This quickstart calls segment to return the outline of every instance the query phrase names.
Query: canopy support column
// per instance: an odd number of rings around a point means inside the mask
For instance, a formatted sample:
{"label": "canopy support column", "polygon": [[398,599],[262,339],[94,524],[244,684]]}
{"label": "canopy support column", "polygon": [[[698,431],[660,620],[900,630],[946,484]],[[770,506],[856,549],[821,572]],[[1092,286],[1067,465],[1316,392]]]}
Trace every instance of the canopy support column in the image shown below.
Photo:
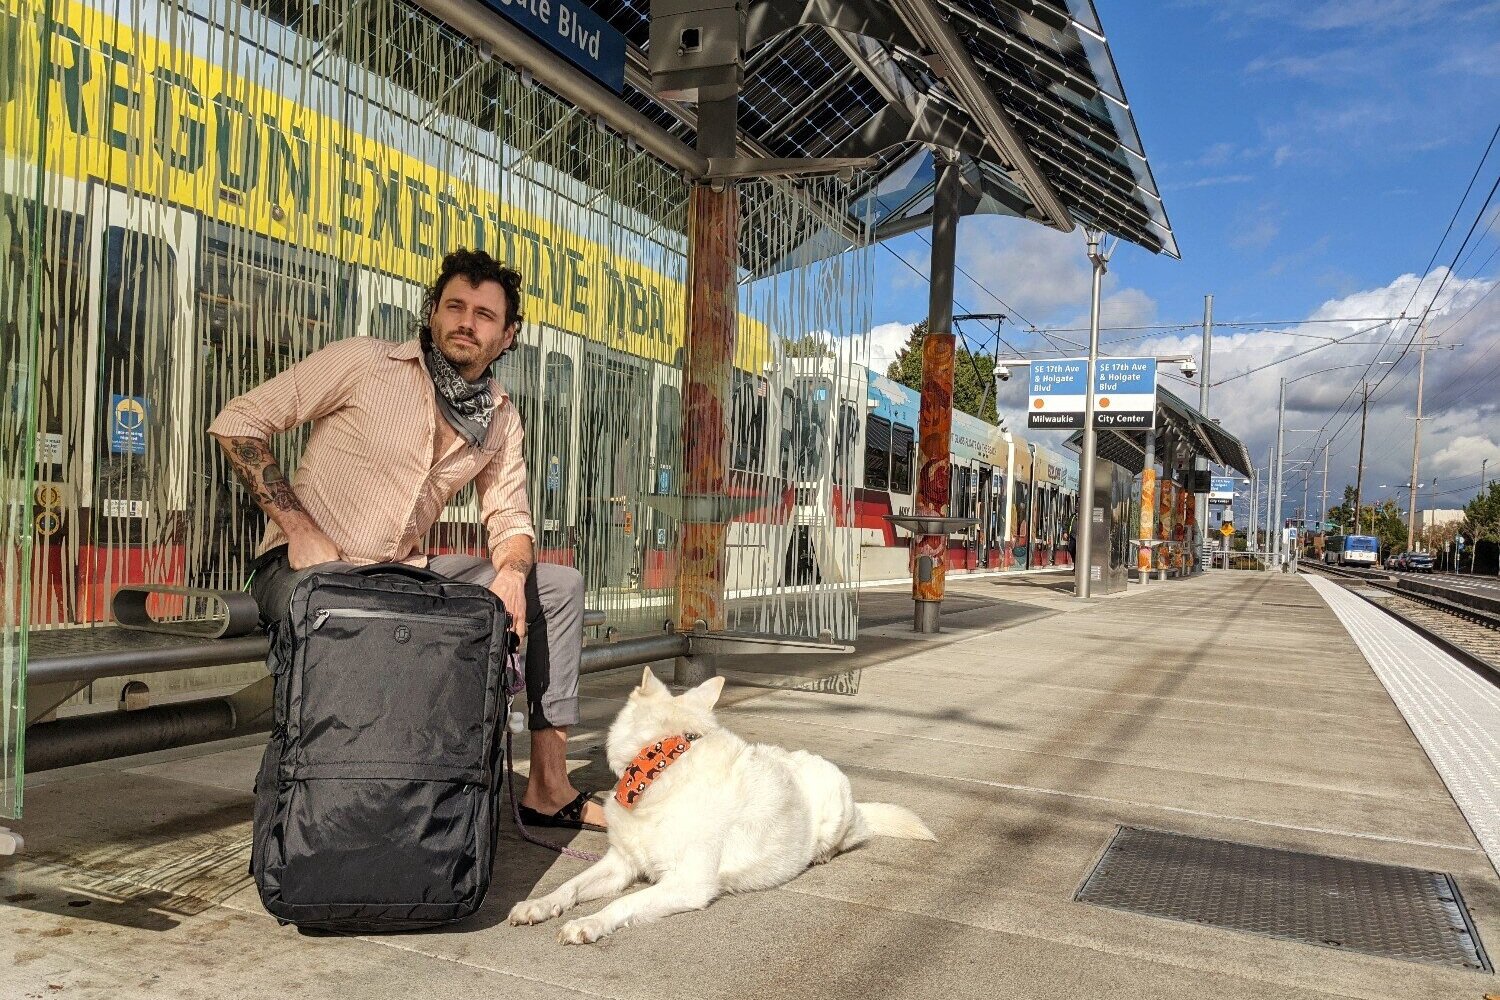
{"label": "canopy support column", "polygon": [[[685,360],[682,381],[683,473],[681,483],[684,516],[679,526],[676,623],[679,631],[692,632],[700,621],[712,632],[726,628],[726,544],[729,513],[718,501],[726,495],[729,460],[729,390],[737,327],[738,301],[737,271],[740,215],[738,191],[732,182],[697,183],[690,192]],[[712,158],[734,155],[737,97],[702,104],[700,116],[699,152]],[[713,657],[701,654],[679,657],[674,664],[674,682],[685,685],[701,683],[716,673]]]}
{"label": "canopy support column", "polygon": [[[937,178],[933,213],[928,333],[923,343],[922,385],[919,418],[919,471],[916,504],[916,516],[946,518],[951,514],[950,446],[953,402],[955,339],[952,329],[956,234],[959,212],[959,166],[956,157],[940,150],[936,155]],[[914,632],[938,633],[940,608],[945,590],[948,539],[946,534],[914,534],[911,559],[913,576]]]}

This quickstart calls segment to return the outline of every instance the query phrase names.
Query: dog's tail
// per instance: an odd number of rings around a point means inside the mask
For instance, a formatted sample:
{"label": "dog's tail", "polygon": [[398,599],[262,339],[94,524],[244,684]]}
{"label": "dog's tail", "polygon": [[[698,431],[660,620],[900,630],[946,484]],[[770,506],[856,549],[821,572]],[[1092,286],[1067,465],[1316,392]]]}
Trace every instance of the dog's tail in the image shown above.
{"label": "dog's tail", "polygon": [[935,835],[915,813],[903,807],[887,803],[868,802],[855,804],[864,829],[863,833],[867,836],[872,835],[904,839],[936,841]]}

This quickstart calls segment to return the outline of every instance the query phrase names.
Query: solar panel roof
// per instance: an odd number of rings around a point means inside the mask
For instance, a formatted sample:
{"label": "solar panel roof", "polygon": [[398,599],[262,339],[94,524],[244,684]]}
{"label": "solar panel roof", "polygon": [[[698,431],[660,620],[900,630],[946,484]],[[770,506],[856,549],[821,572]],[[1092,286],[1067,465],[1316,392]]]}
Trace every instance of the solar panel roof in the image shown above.
{"label": "solar panel roof", "polygon": [[[965,211],[1010,214],[1062,229],[1090,225],[1153,252],[1179,256],[1178,247],[1092,0],[760,0],[749,7],[750,38],[738,108],[743,151],[773,157],[876,155],[879,166],[863,175],[850,214],[874,221],[876,240],[928,225],[934,181],[931,147],[922,139],[936,134],[963,151]],[[627,37],[629,64],[624,100],[687,144],[695,139],[693,106],[656,97],[649,88],[649,0],[587,0],[593,9]],[[844,23],[863,18],[871,34],[854,34],[827,22]]]}

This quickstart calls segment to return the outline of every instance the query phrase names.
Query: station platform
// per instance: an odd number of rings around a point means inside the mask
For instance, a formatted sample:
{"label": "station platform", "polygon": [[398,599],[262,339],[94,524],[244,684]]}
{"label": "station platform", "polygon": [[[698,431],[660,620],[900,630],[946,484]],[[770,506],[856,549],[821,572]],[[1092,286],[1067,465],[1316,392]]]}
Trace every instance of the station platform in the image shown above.
{"label": "station platform", "polygon": [[[264,914],[248,876],[252,779],[263,741],[248,739],[39,774],[28,780],[24,854],[0,862],[0,998],[26,998],[461,997],[1054,998],[1481,998],[1500,991],[1494,974],[1460,965],[1365,954],[1332,939],[1313,944],[1076,900],[1131,831],[1154,831],[1226,844],[1419,869],[1451,876],[1479,942],[1500,950],[1500,876],[1464,812],[1500,772],[1472,756],[1496,735],[1483,708],[1444,737],[1457,749],[1445,760],[1401,686],[1430,695],[1440,662],[1408,649],[1400,679],[1375,661],[1404,628],[1380,617],[1365,619],[1300,576],[1222,571],[1077,603],[1064,574],[951,581],[939,636],[912,635],[908,593],[891,587],[862,595],[863,634],[852,656],[735,661],[719,718],[745,738],[815,751],[845,769],[859,799],[897,802],[918,811],[940,838],[936,844],[877,839],[772,891],[722,899],[703,911],[621,931],[598,946],[562,947],[554,923],[515,929],[503,921],[512,904],[576,874],[582,864],[525,844],[505,825],[495,882],[481,915],[444,932],[361,938],[303,935]],[[640,672],[624,670],[584,679],[586,721],[574,731],[575,782],[586,788],[612,785],[600,749],[605,728]],[[1400,943],[1407,932],[1373,896],[1367,911],[1376,934]],[[1186,852],[1172,871],[1188,882],[1213,876]],[[1453,767],[1476,771],[1462,793],[1449,790]],[[574,846],[599,852],[605,836],[581,833]],[[1459,695],[1483,707],[1494,694],[1476,687]],[[1273,931],[1291,915],[1262,914]]]}

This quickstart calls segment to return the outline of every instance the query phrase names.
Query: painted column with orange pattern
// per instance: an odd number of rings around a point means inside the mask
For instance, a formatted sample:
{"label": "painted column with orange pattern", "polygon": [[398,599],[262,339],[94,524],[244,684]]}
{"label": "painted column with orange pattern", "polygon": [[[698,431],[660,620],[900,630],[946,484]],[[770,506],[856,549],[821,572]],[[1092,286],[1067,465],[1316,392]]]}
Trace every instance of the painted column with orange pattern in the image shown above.
{"label": "painted column with orange pattern", "polygon": [[[960,168],[956,155],[944,150],[934,151],[936,177],[932,217],[928,328],[923,344],[923,363],[918,435],[919,444],[918,481],[915,502],[917,516],[946,517],[950,515],[950,447],[953,399],[955,340],[953,333],[953,282],[956,252],[956,232],[960,213],[959,192]],[[913,576],[914,630],[923,633],[939,632],[939,611],[945,588],[948,542],[946,533],[913,537],[911,559]]]}
{"label": "painted column with orange pattern", "polygon": [[1146,432],[1139,510],[1140,523],[1138,537],[1142,543],[1137,550],[1137,571],[1142,582],[1146,582],[1154,565],[1154,545],[1146,544],[1155,540],[1155,520],[1157,497],[1156,453],[1157,443],[1157,432],[1153,429]]}
{"label": "painted column with orange pattern", "polygon": [[[918,490],[915,500],[917,515],[947,517],[951,510],[951,483],[950,452],[955,341],[954,335],[928,333],[922,344],[923,372],[919,420],[919,467]],[[913,600],[940,602],[944,596],[948,540],[946,533],[916,537],[912,548]],[[932,559],[931,574],[926,580],[917,570],[918,561],[925,555]]]}
{"label": "painted column with orange pattern", "polygon": [[729,460],[728,399],[737,321],[739,209],[738,193],[731,184],[720,191],[701,183],[691,189],[689,208],[689,267],[687,289],[685,364],[682,376],[683,473],[680,480],[683,506],[679,537],[676,624],[681,631],[691,631],[698,620],[715,630],[725,626],[726,539],[728,514],[716,504],[725,494]]}

